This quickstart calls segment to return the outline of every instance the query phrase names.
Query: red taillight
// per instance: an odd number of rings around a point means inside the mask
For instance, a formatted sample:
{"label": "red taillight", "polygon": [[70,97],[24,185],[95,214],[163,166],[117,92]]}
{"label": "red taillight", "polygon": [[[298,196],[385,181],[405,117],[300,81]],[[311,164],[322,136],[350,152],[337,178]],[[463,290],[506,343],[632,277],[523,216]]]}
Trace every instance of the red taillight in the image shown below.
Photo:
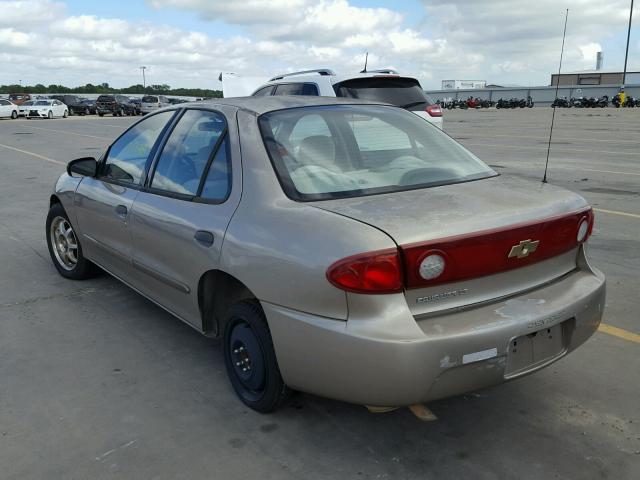
{"label": "red taillight", "polygon": [[401,292],[403,288],[403,277],[402,266],[397,249],[365,253],[345,258],[334,263],[327,271],[327,277],[330,282],[340,289],[357,293],[380,294]]}
{"label": "red taillight", "polygon": [[441,117],[442,115],[442,110],[440,106],[441,105],[435,104],[434,105],[430,105],[426,107],[426,111],[430,116],[435,117]]}
{"label": "red taillight", "polygon": [[[593,212],[590,208],[581,211],[533,222],[451,237],[418,244],[402,246],[401,250],[405,261],[406,281],[406,288],[414,288],[455,281],[459,281],[502,272],[535,263],[569,251],[588,239],[593,227]],[[431,279],[420,270],[423,260],[435,254],[442,258],[443,271]],[[579,238],[580,226],[584,221],[588,222],[587,234]]]}

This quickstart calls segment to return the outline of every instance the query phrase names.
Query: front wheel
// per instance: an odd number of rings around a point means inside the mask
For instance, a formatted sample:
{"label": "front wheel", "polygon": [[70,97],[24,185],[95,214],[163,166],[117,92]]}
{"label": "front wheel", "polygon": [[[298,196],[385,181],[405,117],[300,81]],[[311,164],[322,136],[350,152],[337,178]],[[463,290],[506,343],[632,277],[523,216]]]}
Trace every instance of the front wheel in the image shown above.
{"label": "front wheel", "polygon": [[63,114],[63,118],[67,118],[69,114],[68,110],[64,110]]}
{"label": "front wheel", "polygon": [[11,119],[15,119],[14,120],[18,117],[18,115],[17,111],[13,110],[11,114]]}
{"label": "front wheel", "polygon": [[57,203],[52,205],[47,216],[46,223],[46,237],[48,249],[53,263],[60,275],[66,278],[77,280],[85,279],[94,276],[98,271],[97,267],[85,258],[77,235],[64,209],[61,204]]}
{"label": "front wheel", "polygon": [[53,118],[53,114],[52,111],[49,111],[47,117],[48,119],[52,119]]}
{"label": "front wheel", "polygon": [[272,340],[264,313],[257,301],[243,301],[233,306],[227,314],[224,331],[223,351],[227,373],[234,389],[242,401],[250,408],[262,413],[267,413],[276,410],[286,399],[290,393],[281,376],[278,365]]}

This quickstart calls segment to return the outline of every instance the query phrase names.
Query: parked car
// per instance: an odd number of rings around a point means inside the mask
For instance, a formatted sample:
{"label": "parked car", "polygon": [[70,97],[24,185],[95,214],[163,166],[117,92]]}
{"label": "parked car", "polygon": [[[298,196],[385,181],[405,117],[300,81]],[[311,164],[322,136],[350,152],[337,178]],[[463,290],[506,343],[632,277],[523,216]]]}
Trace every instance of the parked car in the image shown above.
{"label": "parked car", "polygon": [[74,114],[81,115],[88,115],[97,113],[96,108],[96,101],[91,99],[82,99],[77,103],[70,106],[70,107]]}
{"label": "parked car", "polygon": [[[413,112],[441,129],[443,124],[442,111],[441,106],[427,96],[416,78],[405,76],[400,76],[397,71],[391,69],[377,70],[359,74],[339,76],[329,69],[318,69],[278,75],[270,79],[268,83],[260,87],[253,92],[252,96],[291,95],[319,96],[353,98],[377,102],[389,103]],[[227,77],[229,81],[233,81],[233,77]]]}
{"label": "parked car", "polygon": [[99,160],[84,158],[72,161],[55,185],[46,222],[46,238],[53,263],[63,278],[86,279],[101,267],[199,331],[221,339],[226,368],[233,387],[246,406],[264,412],[276,409],[291,388],[358,404],[384,407],[408,405],[454,395],[524,376],[553,363],[585,342],[598,328],[605,303],[605,278],[586,258],[585,244],[593,229],[593,211],[581,196],[553,185],[501,176],[443,132],[404,109],[351,99],[290,97],[246,97],[185,104],[150,113],[125,131]]}
{"label": "parked car", "polygon": [[19,106],[23,103],[32,99],[31,95],[26,93],[11,93],[13,94],[9,94],[8,100],[9,100],[14,104]]}
{"label": "parked car", "polygon": [[68,107],[60,101],[55,99],[40,99],[42,100],[37,100],[31,105],[26,113],[26,118],[46,118],[51,119],[55,117],[61,117],[66,118],[68,115]]}
{"label": "parked car", "polygon": [[18,116],[26,117],[28,112],[30,108],[35,102],[37,100],[28,100],[18,106]]}
{"label": "parked car", "polygon": [[123,95],[100,95],[96,102],[96,109],[99,116],[102,116],[108,113],[114,116],[135,115],[135,106],[131,104],[129,98]]}
{"label": "parked car", "polygon": [[148,95],[141,98],[141,110],[142,114],[146,114],[151,112],[168,106],[171,104],[167,98],[167,97],[160,95]]}
{"label": "parked car", "polygon": [[74,106],[80,105],[82,99],[76,95],[51,95],[50,98],[53,99],[58,100],[66,105],[70,116],[74,113]]}
{"label": "parked car", "polygon": [[135,115],[139,115],[142,114],[141,105],[142,103],[140,98],[130,98],[130,103],[134,106],[135,110]]}
{"label": "parked car", "polygon": [[0,99],[0,118],[4,117],[8,117],[12,119],[16,119],[19,114],[19,107],[10,101],[5,99]]}

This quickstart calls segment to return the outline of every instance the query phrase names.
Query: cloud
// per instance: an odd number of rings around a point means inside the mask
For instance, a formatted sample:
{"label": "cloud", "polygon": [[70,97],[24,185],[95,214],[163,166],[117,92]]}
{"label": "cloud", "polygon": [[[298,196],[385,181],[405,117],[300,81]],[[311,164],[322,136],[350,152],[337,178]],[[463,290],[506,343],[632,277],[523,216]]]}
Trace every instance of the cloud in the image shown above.
{"label": "cloud", "polygon": [[[535,3],[509,0],[423,0],[416,6],[363,7],[354,5],[351,0],[247,0],[241,2],[210,0],[147,0],[151,8],[188,11],[207,21],[199,23],[199,31],[120,17],[115,8],[112,17],[68,14],[64,2],[49,0],[11,0],[2,2],[3,14],[0,18],[0,62],[20,66],[19,73],[14,69],[0,69],[0,83],[27,82],[78,84],[107,82],[122,87],[141,81],[140,65],[147,65],[147,82],[180,86],[219,87],[217,76],[221,71],[263,76],[270,76],[286,71],[328,67],[340,72],[356,72],[361,70],[368,50],[370,68],[395,67],[405,74],[418,76],[427,87],[437,87],[443,78],[475,78],[497,83],[545,84],[557,67],[565,9],[554,0],[539,0]],[[563,70],[594,68],[595,53],[613,37],[625,31],[628,12],[627,0],[571,0]],[[206,28],[209,20],[235,27],[233,36],[219,36],[217,27]],[[639,48],[630,50],[630,67],[635,65]]]}

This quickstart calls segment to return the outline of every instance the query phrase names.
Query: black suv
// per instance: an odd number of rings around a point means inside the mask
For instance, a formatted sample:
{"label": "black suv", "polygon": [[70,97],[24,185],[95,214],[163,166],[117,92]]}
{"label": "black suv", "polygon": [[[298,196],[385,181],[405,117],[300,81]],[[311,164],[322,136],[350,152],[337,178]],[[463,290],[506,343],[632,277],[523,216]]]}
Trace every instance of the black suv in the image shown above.
{"label": "black suv", "polygon": [[135,115],[136,111],[135,105],[131,103],[130,99],[123,95],[100,95],[96,102],[96,109],[99,116],[102,116],[108,112],[114,116]]}
{"label": "black suv", "polygon": [[51,95],[50,98],[58,100],[66,105],[69,115],[73,115],[75,112],[73,107],[78,105],[81,103],[82,99],[75,95]]}

